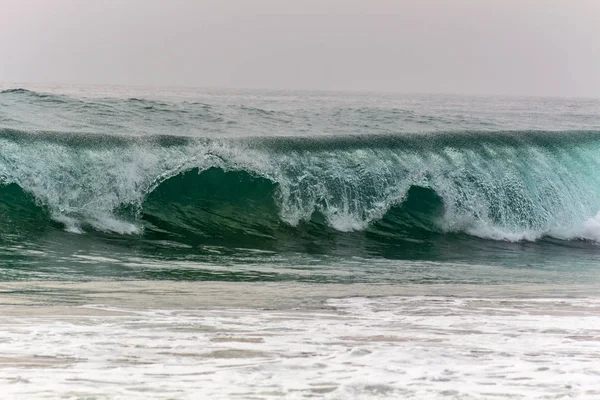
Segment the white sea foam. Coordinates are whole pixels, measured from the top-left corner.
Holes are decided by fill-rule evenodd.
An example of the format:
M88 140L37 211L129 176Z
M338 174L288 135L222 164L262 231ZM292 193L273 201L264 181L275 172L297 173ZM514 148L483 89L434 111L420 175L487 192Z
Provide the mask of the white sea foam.
M81 227L81 223L78 219L74 218L64 215L58 214L51 216L54 220L64 225L64 230L71 233L80 234L85 233Z
M251 308L181 309L136 309L101 305L82 307L7 307L0 318L0 388L4 399L85 398L110 399L222 399L239 398L408 399L561 398L596 399L600 396L597 361L600 356L600 298L548 298L538 299L431 297L404 297L331 299L326 303L330 310L268 310Z
M487 239L506 241L510 242L535 241L545 236L552 237L563 240L577 240L579 239L588 240L600 243L600 212L594 216L588 218L579 226L573 225L555 228L546 231L542 230L538 231L525 229L521 231L510 231L497 226L485 224L478 221L467 227L461 230L471 235Z
M593 217L589 218L584 222L583 226L583 230L580 236L582 238L592 240L600 243L600 212Z

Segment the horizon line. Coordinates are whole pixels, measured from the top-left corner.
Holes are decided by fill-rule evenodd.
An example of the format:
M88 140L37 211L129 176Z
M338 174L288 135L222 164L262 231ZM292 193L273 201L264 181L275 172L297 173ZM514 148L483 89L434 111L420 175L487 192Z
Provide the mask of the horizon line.
M448 96L475 97L493 97L516 98L541 98L595 100L600 100L600 95L595 96L589 95L569 95L547 94L526 94L504 93L462 92L407 91L395 90L365 89L354 89L350 88L340 89L308 88L271 88L248 86L245 87L223 86L194 85L151 83L153 84L131 83L83 83L19 81L0 81L0 86L16 85L15 88L23 88L17 85L45 86L82 87L90 87L97 86L131 88L162 88L207 90L277 92L297 92L312 93L319 92L323 93L350 94L389 94L423 96L429 95Z

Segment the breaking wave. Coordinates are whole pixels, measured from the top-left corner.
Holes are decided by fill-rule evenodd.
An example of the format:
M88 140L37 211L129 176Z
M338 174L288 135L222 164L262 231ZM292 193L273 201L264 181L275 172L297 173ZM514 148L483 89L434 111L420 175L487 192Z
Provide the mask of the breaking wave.
M370 240L388 242L419 239L431 235L463 234L501 241L533 241L543 238L600 240L600 131L541 131L445 132L421 134L355 136L351 135L313 138L267 137L216 139L163 136L130 137L62 132L24 131L3 128L0 133L0 224L2 231L26 224L53 224L73 233L100 232L195 243L291 242L306 235L342 235L363 232Z

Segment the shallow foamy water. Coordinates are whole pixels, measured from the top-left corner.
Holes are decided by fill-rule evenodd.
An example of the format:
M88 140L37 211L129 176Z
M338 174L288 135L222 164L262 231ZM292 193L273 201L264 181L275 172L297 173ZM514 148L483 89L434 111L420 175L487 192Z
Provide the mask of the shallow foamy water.
M156 399L241 398L318 398L337 399L360 398L468 399L507 398L600 398L600 298L584 293L563 291L559 297L547 289L531 288L529 297L522 297L524 288L431 287L368 285L228 284L137 282L108 284L3 284L0 290L0 302L4 304L0 324L0 385L4 398Z

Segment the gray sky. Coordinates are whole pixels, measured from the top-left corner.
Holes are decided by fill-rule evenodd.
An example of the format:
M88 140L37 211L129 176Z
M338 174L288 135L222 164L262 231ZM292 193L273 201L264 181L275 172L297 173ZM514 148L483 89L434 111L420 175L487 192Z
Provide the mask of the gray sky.
M77 83L171 85L248 88L351 90L578 96L600 97L600 0L89 0L0 0L0 82Z

